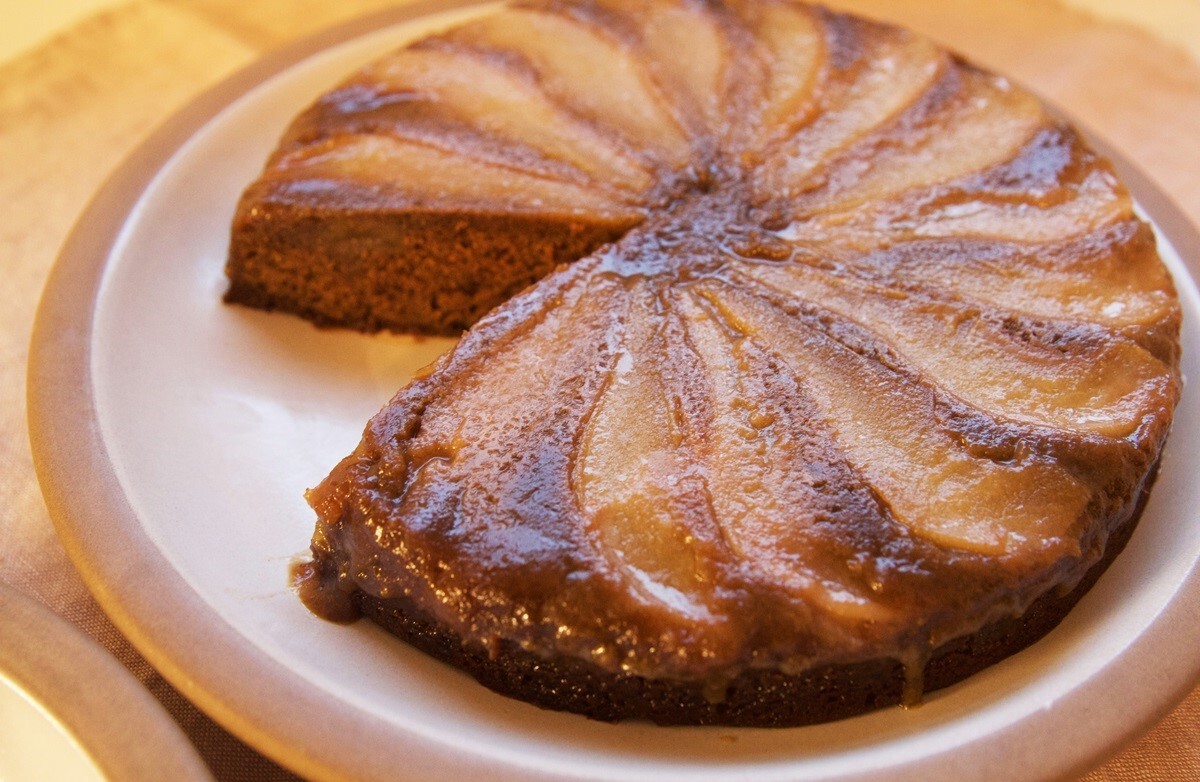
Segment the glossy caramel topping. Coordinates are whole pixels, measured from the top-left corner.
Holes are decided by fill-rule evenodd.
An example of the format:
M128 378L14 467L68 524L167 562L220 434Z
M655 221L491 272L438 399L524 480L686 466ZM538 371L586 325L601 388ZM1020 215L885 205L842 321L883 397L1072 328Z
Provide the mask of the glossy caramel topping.
M313 548L324 572L377 597L403 597L471 643L511 640L539 654L579 656L612 670L686 679L731 676L748 666L805 667L890 656L908 661L1076 579L1101 555L1109 531L1125 520L1162 447L1178 392L1178 303L1147 230L1109 166L1027 94L903 31L792 3L604 2L525 5L495 13L383 59L325 97L298 122L267 173L281 189L329 181L369 199L427 209L492 214L598 215L633 226L620 241L548 277L474 326L455 350L401 392L368 426L361 444L309 497L320 518Z

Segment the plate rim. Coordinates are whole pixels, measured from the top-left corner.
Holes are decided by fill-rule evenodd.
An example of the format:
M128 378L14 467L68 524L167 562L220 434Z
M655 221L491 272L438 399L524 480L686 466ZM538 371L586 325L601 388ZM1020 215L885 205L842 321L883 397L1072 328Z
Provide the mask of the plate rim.
M39 601L0 582L0 681L8 681L37 704L83 753L106 780L169 779L184 782L212 782L214 778L195 747L163 705L122 664L90 636Z
M381 29L437 13L487 4L487 0L423 0L363 16L311 35L268 54L210 87L167 119L118 166L72 227L47 280L34 322L27 374L28 425L35 469L55 530L96 601L138 650L186 697L252 747L297 773L322 778L388 778L396 774L395 759L404 756L407 771L423 780L497 771L488 757L421 737L385 731L390 744L381 752L378 743L360 742L359 752L347 753L341 735L381 736L379 722L351 707L320 700L342 730L335 734L324 727L328 721L296 717L317 700L293 672L250 643L237 647L238 687L218 686L230 676L232 654L217 659L201 654L189 639L200 637L236 640L243 636L207 605L148 537L116 478L99 425L91 368L95 304L112 250L144 191L182 146L228 106L264 82L317 53ZM1126 746L1175 707L1200 680L1200 656L1186 657L1167 676L1159 675L1123 709L1134 716L1103 745L1085 726L1056 726L1065 745L1070 738L1078 753L1074 761L1057 769L1064 777L1080 774ZM1116 168L1122 180L1175 248L1193 280L1200 276L1200 230L1154 181L1097 134L1072 119L1072 123ZM1133 648L1190 649L1196 642L1191 627L1200 624L1200 560L1196 561L1161 614L1104 669L1104 675L1130 681L1142 672ZM1047 712L1101 701L1089 680L1048 708ZM1056 723L1022 720L997 732L1012 740ZM963 744L972 751L972 765L1005 762L1007 753L973 745ZM546 768L519 767L523 779L560 778ZM922 758L927 776L947 758L940 752Z

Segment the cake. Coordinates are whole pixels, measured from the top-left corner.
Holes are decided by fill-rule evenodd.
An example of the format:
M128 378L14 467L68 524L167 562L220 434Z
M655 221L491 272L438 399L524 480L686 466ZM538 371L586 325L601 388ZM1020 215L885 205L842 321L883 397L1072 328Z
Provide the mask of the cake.
M899 28L793 2L594 1L515 4L416 42L369 65L297 118L238 208L228 266L231 300L296 313L326 325L446 333L470 326L455 349L422 372L367 424L361 443L308 497L318 518L301 590L329 615L363 615L505 695L606 720L641 718L664 724L801 725L918 699L1024 648L1055 626L1129 539L1153 481L1180 388L1177 299L1154 242L1110 164L1025 91Z

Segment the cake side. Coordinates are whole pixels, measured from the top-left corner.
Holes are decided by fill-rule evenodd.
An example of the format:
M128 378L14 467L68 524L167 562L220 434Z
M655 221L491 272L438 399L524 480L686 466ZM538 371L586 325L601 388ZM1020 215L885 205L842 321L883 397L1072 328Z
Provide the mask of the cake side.
M629 224L613 221L436 211L353 209L256 199L252 194L244 201L236 219L226 270L231 283L224 297L227 302L296 314L322 326L346 327L366 332L383 330L457 336L487 312L562 264L568 263L621 236Z
M404 598L381 598L355 591L352 609L424 652L465 671L493 691L546 708L572 712L605 721L643 719L662 725L725 725L743 727L795 727L843 719L885 707L918 704L923 694L946 688L1030 646L1058 626L1120 554L1135 529L1153 481L1153 474L1143 487L1140 501L1107 540L1103 557L1090 568L1079 583L1067 592L1049 591L1037 599L1021 615L1000 618L969 635L950 640L907 663L890 657L852 663L822 665L794 675L772 668L748 669L733 678L691 682L648 679L640 676L616 673L577 659L546 658L506 640L491 649L454 635Z

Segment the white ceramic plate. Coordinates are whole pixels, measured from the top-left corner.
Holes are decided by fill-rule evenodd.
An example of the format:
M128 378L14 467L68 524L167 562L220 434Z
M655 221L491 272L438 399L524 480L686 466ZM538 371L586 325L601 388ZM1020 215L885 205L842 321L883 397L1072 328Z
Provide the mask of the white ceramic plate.
M0 584L0 779L6 782L136 780L177 780L181 782L212 782L208 769L173 719L128 670L83 632L32 599Z
M1081 772L1153 722L1188 692L1200 673L1199 483L1189 480L1184 452L1200 435L1200 395L1185 392L1156 490L1129 548L1063 624L1044 641L909 710L891 709L829 725L783 730L659 728L641 724L604 725L502 698L363 622L348 628L324 623L307 612L287 587L288 565L306 550L314 516L301 498L358 440L364 422L420 367L450 346L450 341L319 331L298 319L224 306L223 266L234 205L295 113L354 67L447 19L418 5L397 25L373 19L261 64L207 96L167 126L122 168L85 215L62 255L39 315L31 367L31 431L40 475L59 530L93 591L129 637L172 681L217 719L283 764L312 777L453 779L480 772L494 779L907 779L938 780L1049 778ZM1172 242L1198 263L1200 242L1175 209L1136 172L1125 171L1143 205L1160 228L1164 256L1175 275L1185 307L1184 371L1200 378L1200 298Z

